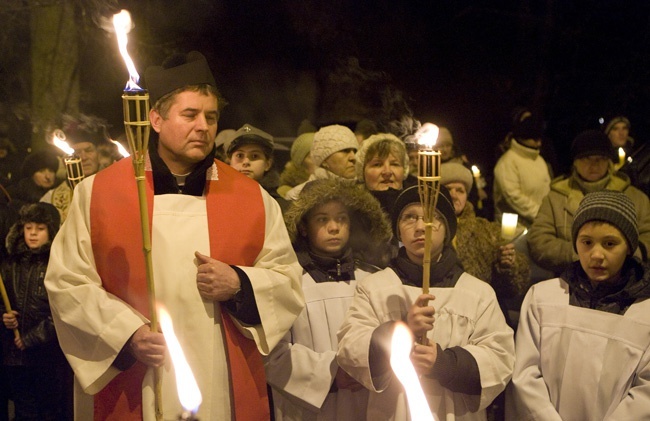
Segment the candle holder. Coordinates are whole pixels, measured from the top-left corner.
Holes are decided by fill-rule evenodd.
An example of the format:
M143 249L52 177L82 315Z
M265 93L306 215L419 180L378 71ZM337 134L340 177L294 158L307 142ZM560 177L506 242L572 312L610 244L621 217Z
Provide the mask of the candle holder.
M177 421L199 421L199 420L196 416L195 418L195 413L190 411L183 411L179 417L178 416Z
M63 157L64 162L66 169L67 176L67 180L68 184L74 193L74 188L85 178L81 158L74 154Z

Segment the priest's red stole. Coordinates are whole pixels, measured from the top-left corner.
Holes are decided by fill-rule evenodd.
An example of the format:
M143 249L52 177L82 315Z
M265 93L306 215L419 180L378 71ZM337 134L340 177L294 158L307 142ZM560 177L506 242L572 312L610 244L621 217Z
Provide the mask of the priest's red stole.
M137 188L131 158L125 158L98 173L95 177L90 207L91 239L97 269L106 290L128 303L145 316L149 317L148 298ZM216 161L218 179L206 181L206 200L211 257L232 265L252 266L264 243L265 223L265 211L258 183L243 176L220 161ZM229 365L233 416L234 420L270 420L270 414L263 363L254 341L243 336L235 326L226 310L222 308L222 320ZM95 396L95 421L112 420L126 421L142 419L142 382L146 369L140 362L120 374ZM153 207L153 181L151 172L146 171L146 187L149 219L151 227Z

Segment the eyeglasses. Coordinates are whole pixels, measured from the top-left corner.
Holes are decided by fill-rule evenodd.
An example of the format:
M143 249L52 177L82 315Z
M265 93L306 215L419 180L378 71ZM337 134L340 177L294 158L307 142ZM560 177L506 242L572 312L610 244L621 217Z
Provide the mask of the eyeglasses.
M424 223L424 216L410 213L401 215L399 222L405 226L410 228L415 225L421 218ZM434 216L434 219L431 224L433 230L438 231L442 225L443 220L441 216L437 212Z

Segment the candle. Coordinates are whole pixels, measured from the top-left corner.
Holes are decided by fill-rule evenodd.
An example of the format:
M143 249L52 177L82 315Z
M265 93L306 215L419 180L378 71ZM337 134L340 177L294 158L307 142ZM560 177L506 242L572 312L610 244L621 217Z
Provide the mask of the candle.
M512 240L516 237L516 233L518 218L518 214L510 213L503 213L502 218L501 229L501 233L502 239L507 240Z
M181 415L180 420L195 420L194 415L198 409L202 401L202 395L178 340L173 329L173 323L170 315L162 305L158 305L159 320L172 361L176 378L177 390L181 404L185 410L185 413Z
M619 147L618 150L618 158L619 156L618 168L621 168L625 163L626 154L624 149L621 147Z
M394 373L405 389L410 414L413 421L433 421L434 419L422 388L416 371L410 359L413 337L407 326L402 322L398 322L395 327L391 343L390 365Z
M471 169L474 179L476 186L477 191L482 188L480 180L481 180L481 173L479 169L476 165L471 165ZM483 206L482 200L480 197L480 193L479 196L477 203L477 208L482 210Z
M471 170L475 179L475 180L478 184L478 180L481 176L481 173L479 169L476 165L472 165L471 168Z

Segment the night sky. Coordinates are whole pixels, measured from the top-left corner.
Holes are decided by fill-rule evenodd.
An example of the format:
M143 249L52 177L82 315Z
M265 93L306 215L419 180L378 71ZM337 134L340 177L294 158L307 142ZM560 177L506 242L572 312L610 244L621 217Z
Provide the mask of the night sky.
M131 11L136 28L131 32L129 50L141 74L148 65L160 64L169 53L196 49L206 54L221 91L230 103L221 117L220 129L237 128L247 122L277 136L294 136L301 121L306 118L318 125L336 122L348 123L365 117L384 122L410 112L415 119L448 126L467 157L490 171L496 159L495 147L507 133L513 108L524 105L542 114L547 124L548 145L555 146L558 170L566 169L568 145L580 130L598 127L598 116L624 113L632 122L632 136L643 142L648 132L650 61L650 1L583 1L561 0L533 1L420 1L352 0L316 1L192 0L177 2L158 0L124 0L118 5ZM114 37L98 27L84 39L82 82L87 94L81 109L104 116L119 130L121 121L120 94L128 74L118 54Z

